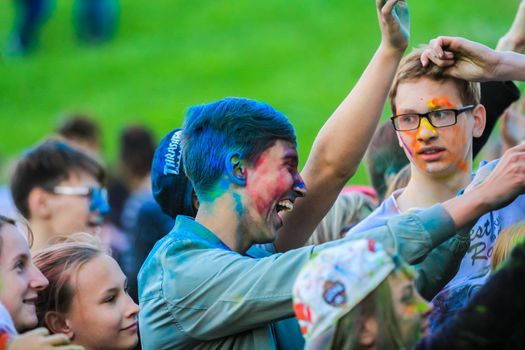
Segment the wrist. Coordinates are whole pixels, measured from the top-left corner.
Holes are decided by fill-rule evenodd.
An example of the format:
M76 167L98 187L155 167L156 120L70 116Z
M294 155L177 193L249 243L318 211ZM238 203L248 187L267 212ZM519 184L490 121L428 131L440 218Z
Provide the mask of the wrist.
M479 217L488 212L495 209L495 205L494 202L487 193L491 193L485 188L486 183L482 182L479 186L477 186L470 191L466 193L464 193L465 199L469 201L472 205L471 209L475 216Z
M383 40L380 45L378 51L382 53L384 55L390 57L388 58L396 59L400 60L402 57L408 45L408 44L400 46L394 46L387 42Z
M516 80L525 81L525 60L523 55L509 51L505 51L497 54L493 80Z

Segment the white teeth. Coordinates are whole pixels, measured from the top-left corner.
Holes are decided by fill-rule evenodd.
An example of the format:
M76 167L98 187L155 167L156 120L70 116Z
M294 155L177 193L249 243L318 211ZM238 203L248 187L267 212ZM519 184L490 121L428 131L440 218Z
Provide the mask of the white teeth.
M294 206L292 202L289 200L283 200L279 202L278 203L278 210L286 211L290 211L293 210Z

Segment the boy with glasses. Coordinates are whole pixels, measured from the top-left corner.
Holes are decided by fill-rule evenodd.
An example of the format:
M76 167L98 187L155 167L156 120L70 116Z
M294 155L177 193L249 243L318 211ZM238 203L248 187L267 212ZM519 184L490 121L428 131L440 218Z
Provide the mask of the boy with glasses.
M416 49L401 62L390 93L390 99L393 115L391 119L401 147L410 161L411 177L406 188L396 191L373 213L350 231L349 235L356 234L384 224L389 218L411 210L426 208L454 197L472 181L473 139L481 136L485 126L486 111L483 105L479 104L480 96L479 84L445 75L443 69L432 64L422 67L420 60L423 49ZM435 329L454 313L466 304L469 298L484 282L490 271L489 264L493 245L499 232L506 227L525 217L523 209L525 199L521 196L505 208L487 213L479 219L470 231L465 230L435 248L417 267L420 272L419 280L425 287L420 293L428 299L433 298L434 308L431 318L432 328Z
M106 175L103 167L95 160L85 153L62 141L56 140L47 140L22 155L17 164L11 180L11 190L15 204L21 214L27 218L34 233L34 243L32 249L36 251L50 244L58 237L81 231L94 232L102 223L102 215L109 211L105 190L102 186Z

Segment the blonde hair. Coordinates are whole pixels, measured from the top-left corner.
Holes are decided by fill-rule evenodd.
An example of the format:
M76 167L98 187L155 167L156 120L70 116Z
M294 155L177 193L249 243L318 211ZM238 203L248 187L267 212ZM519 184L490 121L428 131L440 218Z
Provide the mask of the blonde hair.
M62 313L69 311L75 292L74 288L71 284L71 278L81 267L93 259L97 257L108 253L99 239L88 233L77 233L64 238L58 243L54 244L39 251L35 254L34 259L35 266L42 272L49 282L49 286L38 294L38 299L36 305L36 311L40 326L46 326L45 321L45 316L47 312L52 311Z
M415 81L423 78L427 78L433 81L442 82L449 81L453 82L457 89L460 98L463 103L476 105L479 104L481 95L480 88L480 84L476 82L472 82L444 75L445 69L430 62L427 66L423 67L420 61L420 58L426 46L422 46L413 50L406 56L401 61L389 94L391 110L394 115L396 114L396 105L395 101L399 84L404 82Z
M503 230L499 235L495 243L491 260L491 270L494 271L510 256L513 248L518 244L525 240L525 220L517 223Z

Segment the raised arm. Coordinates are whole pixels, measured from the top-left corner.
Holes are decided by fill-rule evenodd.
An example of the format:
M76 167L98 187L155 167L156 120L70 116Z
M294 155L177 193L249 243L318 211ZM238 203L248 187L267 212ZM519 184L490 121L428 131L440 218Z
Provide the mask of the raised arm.
M275 243L277 251L286 251L303 245L334 202L342 188L355 172L365 152L382 112L386 98L399 62L408 44L409 34L409 15L406 0L377 0L376 4L382 36L381 43L370 63L353 89L322 127L315 140L307 162L301 174L308 188L308 196L297 200L294 210L286 215L284 224Z
M425 52L421 55L421 61L424 66L431 62L442 67L448 67L445 74L467 80L478 81L487 81L492 80L496 81L513 80L525 81L525 56L521 54L508 51L504 52L500 52L493 50L482 44L458 37L452 37L442 36L430 41L429 46Z

